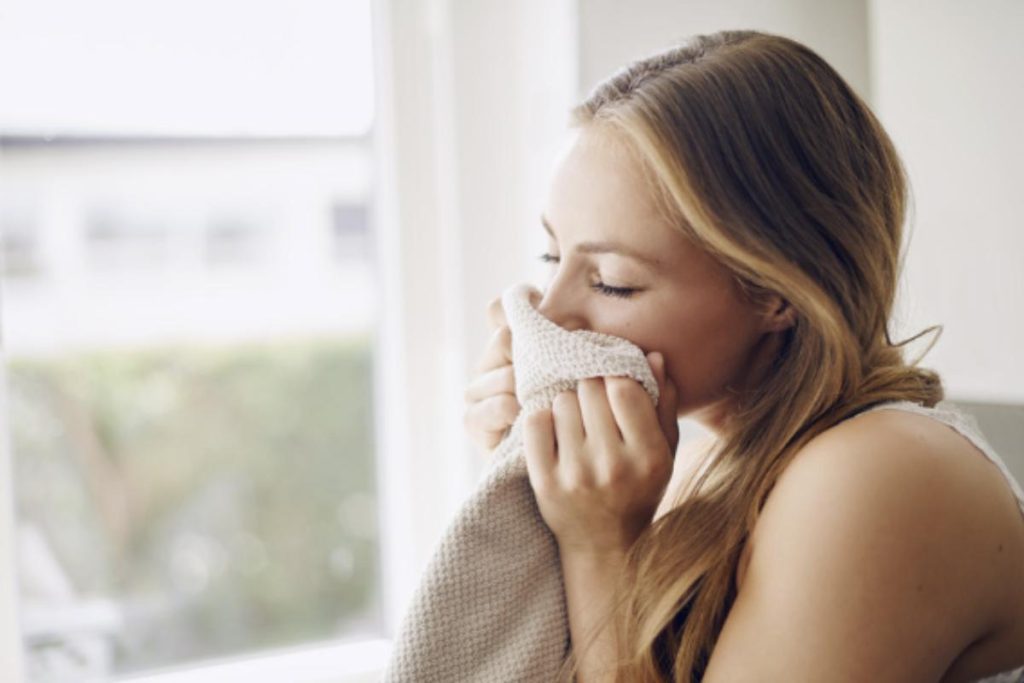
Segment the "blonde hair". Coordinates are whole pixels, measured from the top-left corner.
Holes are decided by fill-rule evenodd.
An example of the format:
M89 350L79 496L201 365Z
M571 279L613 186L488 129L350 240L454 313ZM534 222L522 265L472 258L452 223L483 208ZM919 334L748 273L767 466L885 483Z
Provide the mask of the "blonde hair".
M692 38L683 45L634 62L601 83L573 111L573 126L601 126L638 151L662 207L681 231L730 270L755 304L774 292L790 303L796 312L795 324L784 332L781 349L768 376L756 391L737 397L738 406L719 438L708 466L675 501L676 506L648 528L629 551L626 570L614 594L612 620L621 652L616 681L699 681L736 593L734 577L742 548L775 481L798 450L814 436L871 405L887 400L911 400L931 407L944 397L938 374L904 361L901 347L919 335L895 345L887 333L901 265L899 258L908 193L904 170L892 142L868 107L820 56L792 39L750 31L726 31ZM558 680L572 680L587 642L576 645Z

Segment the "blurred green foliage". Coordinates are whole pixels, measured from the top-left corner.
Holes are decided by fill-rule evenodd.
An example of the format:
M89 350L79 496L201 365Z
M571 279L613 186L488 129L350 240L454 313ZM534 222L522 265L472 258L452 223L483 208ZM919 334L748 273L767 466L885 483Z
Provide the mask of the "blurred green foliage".
M373 633L381 628L374 458L372 344L366 337L216 348L187 347L83 353L56 358L10 359L8 374L18 510L21 520L38 526L80 598L105 597L117 602L126 626L116 637L116 671L125 672L300 642Z

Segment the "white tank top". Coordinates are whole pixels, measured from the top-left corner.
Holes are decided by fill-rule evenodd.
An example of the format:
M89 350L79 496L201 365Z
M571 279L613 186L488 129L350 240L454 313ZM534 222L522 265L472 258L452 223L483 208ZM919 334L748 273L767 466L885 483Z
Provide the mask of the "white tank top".
M993 463L998 467L1016 497L1019 508L1024 516L1024 490L1009 470L1004 462L983 436L974 417L965 413L950 403L943 401L932 408L908 401L894 401L875 405L856 415L861 415L875 410L886 409L898 409L930 417L950 426L966 438ZM1024 683L1024 666L978 680L974 683Z

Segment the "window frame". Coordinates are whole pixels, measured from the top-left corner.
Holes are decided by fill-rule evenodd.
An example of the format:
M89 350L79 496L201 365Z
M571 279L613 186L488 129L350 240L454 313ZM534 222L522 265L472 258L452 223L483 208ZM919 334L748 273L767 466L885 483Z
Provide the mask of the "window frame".
M314 683L370 683L376 681L390 648L390 641L383 639L372 639L348 643L316 643L275 651L261 651L221 660L202 662L167 670L150 672L118 678L118 683L247 683L260 680L279 681L284 680Z
M19 615L15 555L15 535L13 483L13 465L8 418L6 353L0 341L0 502L0 557L5 564L0 569L0 680L23 681L23 660L21 628ZM2 321L0 321L0 332L2 332Z

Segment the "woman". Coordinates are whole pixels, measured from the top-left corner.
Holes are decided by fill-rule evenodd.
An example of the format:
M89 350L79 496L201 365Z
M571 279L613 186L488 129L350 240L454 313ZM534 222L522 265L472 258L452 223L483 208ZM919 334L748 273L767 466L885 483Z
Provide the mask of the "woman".
M626 378L587 379L523 422L529 476L542 514L559 544L574 653L564 673L581 681L970 681L1005 671L1003 680L1023 679L1024 633L1024 494L974 428L936 405L944 395L938 375L906 362L887 330L897 282L906 196L905 176L892 143L866 105L818 55L792 40L746 30L697 37L681 47L638 61L601 84L574 111L574 136L556 169L542 220L550 238L551 278L537 309L566 329L591 329L626 338L651 354L663 395L656 410L638 383ZM507 328L496 299L489 310L498 328L467 391L466 429L485 448L493 448L517 414ZM708 427L709 438L677 448L676 418L686 416Z

